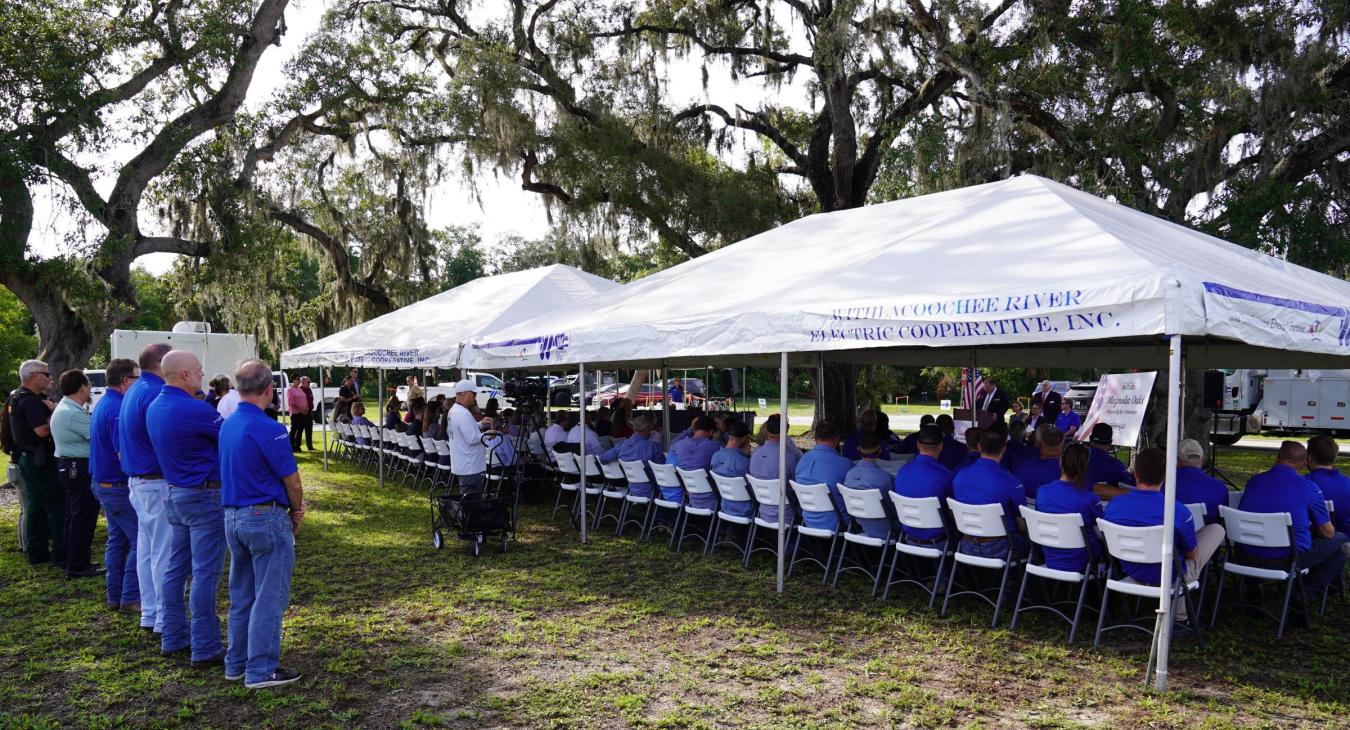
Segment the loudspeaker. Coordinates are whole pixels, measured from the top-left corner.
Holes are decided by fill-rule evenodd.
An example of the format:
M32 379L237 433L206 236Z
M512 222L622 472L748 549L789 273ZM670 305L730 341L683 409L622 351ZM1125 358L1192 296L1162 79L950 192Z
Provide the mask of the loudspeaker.
M1223 404L1225 387L1225 374L1220 370L1206 370L1203 375L1202 398L1205 407L1214 409L1221 408Z
M735 396L740 395L739 372L733 368L722 369L721 376L721 383L723 392L728 395Z

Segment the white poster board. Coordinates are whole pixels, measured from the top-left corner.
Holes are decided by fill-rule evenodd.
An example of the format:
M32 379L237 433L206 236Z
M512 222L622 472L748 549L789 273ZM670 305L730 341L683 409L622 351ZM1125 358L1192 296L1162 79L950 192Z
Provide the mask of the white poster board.
M1144 416L1157 373L1152 371L1122 374L1110 374L1102 376L1091 405L1076 436L1079 441L1086 441L1094 425L1098 423L1107 423L1113 427L1113 445L1132 447L1137 444Z

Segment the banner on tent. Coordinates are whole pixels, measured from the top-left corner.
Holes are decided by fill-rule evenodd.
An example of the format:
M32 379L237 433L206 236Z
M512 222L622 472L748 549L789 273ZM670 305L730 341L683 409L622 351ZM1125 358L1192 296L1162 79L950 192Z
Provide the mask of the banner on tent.
M1136 373L1103 375L1100 380L1093 401L1077 433L1077 439L1085 442L1096 423L1108 423L1113 429L1113 445L1133 447L1137 444L1145 413L1156 377L1157 372L1142 372Z
M1204 299L1209 330L1216 334L1252 343L1281 348L1350 354L1350 309L1244 291L1206 281Z

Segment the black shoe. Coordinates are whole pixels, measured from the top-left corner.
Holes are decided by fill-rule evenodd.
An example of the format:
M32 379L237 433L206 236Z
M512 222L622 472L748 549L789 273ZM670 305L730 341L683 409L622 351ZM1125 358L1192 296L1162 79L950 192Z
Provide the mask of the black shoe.
M66 571L67 577L72 579L98 577L106 574L106 569L102 567L97 567L92 566L78 571Z
M278 667L272 674L272 675L258 682L245 682L245 687L249 689L260 689L280 686L293 683L299 680L303 676L299 672Z
M191 665L194 669L208 668L214 666L220 666L224 664L225 652L223 649L216 656L201 660L192 660Z
M140 626L139 628L144 631L148 634L152 635L155 633L153 625L151 626Z
M161 657L170 658L181 655L190 653L190 646L185 646L178 649L172 650L161 650Z

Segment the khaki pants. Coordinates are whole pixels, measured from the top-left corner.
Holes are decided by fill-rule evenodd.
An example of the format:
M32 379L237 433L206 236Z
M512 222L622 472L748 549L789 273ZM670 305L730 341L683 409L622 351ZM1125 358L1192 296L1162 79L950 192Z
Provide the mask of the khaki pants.
M1197 580L1202 568L1207 564L1219 547L1224 543L1225 531L1222 525L1216 523L1208 525L1196 531L1196 559L1185 558L1185 580L1188 584Z

